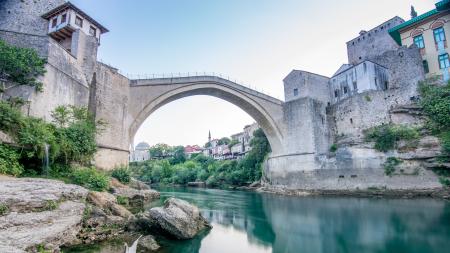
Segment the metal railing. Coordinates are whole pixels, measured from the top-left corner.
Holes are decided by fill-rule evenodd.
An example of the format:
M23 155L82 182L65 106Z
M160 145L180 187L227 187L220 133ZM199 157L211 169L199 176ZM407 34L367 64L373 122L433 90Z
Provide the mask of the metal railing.
M162 74L151 73L153 74L134 74L126 73L117 68L110 64L103 62L105 61L99 60L104 64L109 66L115 69L117 69L118 73L126 77L131 80L159 79L160 78L181 78L198 77L209 76L214 77L218 77L250 89L272 97L281 100L280 96L276 95L271 92L264 90L257 86L251 85L247 83L239 81L238 79L233 78L228 75L225 75L219 72L207 72L205 71L187 72L161 73Z

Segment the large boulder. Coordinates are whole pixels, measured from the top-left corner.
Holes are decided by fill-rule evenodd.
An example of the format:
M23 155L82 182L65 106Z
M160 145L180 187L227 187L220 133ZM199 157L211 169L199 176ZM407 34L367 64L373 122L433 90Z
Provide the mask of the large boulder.
M211 226L205 218L201 214L198 207L194 206L183 200L174 198L168 198L165 202L163 207L156 207L151 209L144 214L142 218L148 222L140 223L150 227L151 230L158 230L163 233L167 234L178 239L188 239L192 238L200 231L206 228L210 228Z
M93 205L98 207L104 211L109 212L114 215L127 219L133 217L133 214L128 210L124 207L118 204L115 196L109 193L105 192L100 192L90 191L87 197L87 200Z
M4 177L0 177L0 204L7 208L8 212L4 212L0 217L0 252L34 252L39 245L50 251L57 251L61 245L69 245L79 243L77 236L82 226L82 220L85 207L84 201L88 191L82 187L66 184L62 182L54 180L25 178L17 179Z
M154 190L150 189L144 189L143 183L136 180L130 185L134 185L137 189L131 187L123 184L116 179L112 178L110 183L111 191L115 196L119 196L128 199L128 204L130 208L136 210L140 210L144 208L145 203L160 198L160 193Z
M7 206L10 212L23 212L42 211L48 209L49 204L56 203L65 200L73 200L77 201L85 199L89 191L84 188L76 185L66 184L63 182L55 180L32 178L19 178L3 177L0 181L0 203Z
M138 249L137 251L142 253L154 251L158 250L160 247L160 246L156 241L152 235L146 235L148 236L141 237L138 242L137 249Z

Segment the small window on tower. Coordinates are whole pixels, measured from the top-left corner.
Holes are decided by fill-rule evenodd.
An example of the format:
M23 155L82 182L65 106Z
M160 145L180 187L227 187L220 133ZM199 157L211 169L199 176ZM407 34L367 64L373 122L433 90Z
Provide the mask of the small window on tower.
M57 18L54 18L52 21L52 28L56 27L57 23Z
M335 90L334 93L335 97L338 97L339 95L339 90Z
M81 17L77 16L76 15L75 23L77 26L82 27L83 27L83 19Z
M296 87L294 90L294 96L298 96L298 90Z
M346 86L345 86L343 90L344 90L344 94L347 94L348 90Z
M357 82L355 81L353 81L353 89L356 90L357 90Z
M96 28L95 28L92 26L90 26L90 30L89 31L90 35L95 36L96 36Z
M61 23L65 23L67 19L67 14L63 14L61 18Z

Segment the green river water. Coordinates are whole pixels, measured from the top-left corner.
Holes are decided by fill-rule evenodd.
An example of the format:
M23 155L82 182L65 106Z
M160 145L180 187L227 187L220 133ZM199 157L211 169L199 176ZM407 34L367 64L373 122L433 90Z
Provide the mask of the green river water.
M160 253L227 253L231 252L242 253L258 253L262 252L285 253L365 252L382 253L404 253L450 252L450 202L432 199L389 199L334 197L293 197L251 192L188 188L159 188L163 200L171 196L186 200L198 206L204 215L213 225L212 229L202 233L192 240L180 241L173 241L162 238L157 238L161 245ZM110 241L100 244L63 250L66 253L124 253L123 242L114 242Z

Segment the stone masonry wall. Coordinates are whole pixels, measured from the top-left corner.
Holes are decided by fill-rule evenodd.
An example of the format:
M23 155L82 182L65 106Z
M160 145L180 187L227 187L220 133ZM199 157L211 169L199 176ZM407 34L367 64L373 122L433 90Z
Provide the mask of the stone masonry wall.
M347 43L348 62L351 64L357 64L365 60L369 60L389 50L395 50L398 46L388 33L389 29L405 21L399 17L395 17L364 33L348 42Z
M65 2L64 0L2 0L0 3L0 39L6 40L8 42L21 47L31 47L37 49L41 55L46 55L47 51L46 49L48 40L47 33L47 20L41 18L42 15Z
M324 76L299 70L294 70L283 80L284 84L284 89L285 99L286 103L295 99L309 97L317 100L323 102L321 103L327 104L330 100L329 82L329 78ZM297 97L294 93L294 89L298 89L298 94Z
M409 48L403 47L398 48L400 49L387 51L380 55L372 58L373 61L389 69L389 88L397 88L401 87L424 80L425 76L421 55L419 49L414 45Z

